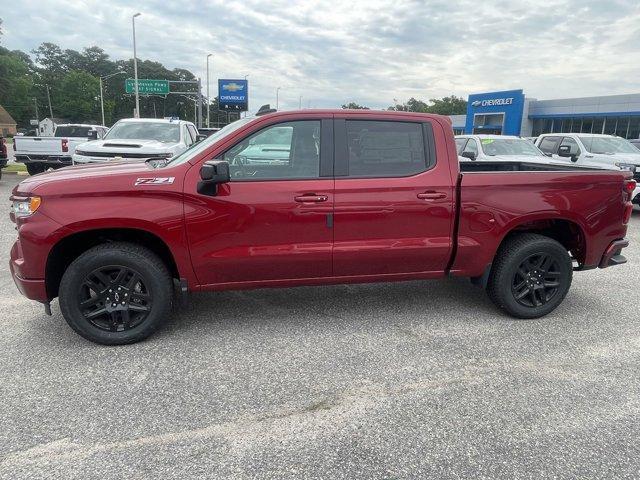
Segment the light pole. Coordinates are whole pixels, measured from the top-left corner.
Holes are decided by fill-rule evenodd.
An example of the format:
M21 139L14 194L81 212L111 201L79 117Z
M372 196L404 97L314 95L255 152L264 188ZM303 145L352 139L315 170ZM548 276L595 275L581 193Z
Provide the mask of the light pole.
M303 96L301 94L299 97L299 109L302 109L302 100Z
M279 108L279 91L281 88L282 87L277 87L276 92L276 110L280 109Z
M135 114L135 118L140 118L139 111L139 87L138 82L137 59L136 45L135 24L135 18L142 14L138 12L132 16L133 43L134 55L134 75L135 95L136 109Z
M105 126L104 102L103 99L103 79L107 79L116 75L124 74L127 72L118 72L104 76L99 77L100 83L100 97L101 107L102 125Z
M213 54L211 54L211 53L207 55L206 60L206 80L207 84L206 88L207 106L207 110L206 123L208 129L210 126L210 93L209 89L210 85L209 72L209 59Z

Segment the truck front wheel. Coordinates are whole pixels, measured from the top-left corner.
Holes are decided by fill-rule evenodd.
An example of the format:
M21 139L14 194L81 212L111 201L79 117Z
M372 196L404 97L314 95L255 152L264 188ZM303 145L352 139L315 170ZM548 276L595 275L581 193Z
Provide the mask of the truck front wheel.
M527 319L541 317L553 311L564 299L571 285L573 268L571 259L566 249L558 242L544 235L524 233L515 235L505 241L498 251L489 276L487 292L492 301L499 307L514 317Z
M135 244L115 242L99 245L86 251L71 263L63 275L59 290L59 303L63 316L72 329L85 338L97 343L110 345L134 343L147 337L160 327L170 314L172 294L172 284L171 277L164 263L153 253L145 248Z

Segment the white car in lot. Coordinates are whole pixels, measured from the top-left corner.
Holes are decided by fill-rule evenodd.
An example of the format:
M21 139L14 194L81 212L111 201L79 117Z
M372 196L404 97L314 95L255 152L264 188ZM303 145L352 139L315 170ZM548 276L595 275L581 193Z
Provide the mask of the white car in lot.
M168 159L181 153L198 141L200 137L194 123L181 120L153 119L123 119L114 124L102 140L87 142L77 146L73 159L73 164L83 164L104 162L116 159L145 161L151 158L157 158Z
M549 163L549 158L544 155L531 141L525 138L515 136L497 135L457 135L455 139L457 151L460 161L507 161L540 162Z

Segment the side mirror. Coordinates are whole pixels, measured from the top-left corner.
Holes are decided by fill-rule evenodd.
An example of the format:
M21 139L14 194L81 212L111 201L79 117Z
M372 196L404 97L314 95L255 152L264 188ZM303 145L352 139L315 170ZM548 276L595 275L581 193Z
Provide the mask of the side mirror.
M572 154L571 151L571 147L567 145L563 145L559 147L558 151L558 155L562 157L569 158L572 160L570 161L576 162L577 160L577 155Z
M205 134L197 134L196 137L196 142L199 142L207 138L209 136Z
M197 189L198 193L205 195L215 196L217 193L217 188L218 184L227 183L230 181L230 172L228 162L223 160L212 160L204 163L200 170L200 174L201 180L198 184Z
M476 154L472 152L468 151L461 153L461 156L467 158L471 160L476 160Z
M98 140L98 131L96 130L90 130L87 137L88 141Z

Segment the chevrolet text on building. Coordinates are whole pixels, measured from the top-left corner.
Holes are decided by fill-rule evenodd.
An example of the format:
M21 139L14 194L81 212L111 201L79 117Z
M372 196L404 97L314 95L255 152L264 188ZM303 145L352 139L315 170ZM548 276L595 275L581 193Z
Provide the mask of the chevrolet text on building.
M510 97L508 98L501 98L485 100L477 100L472 102L471 105L475 107L479 106L483 106L506 105L512 105L514 98Z

